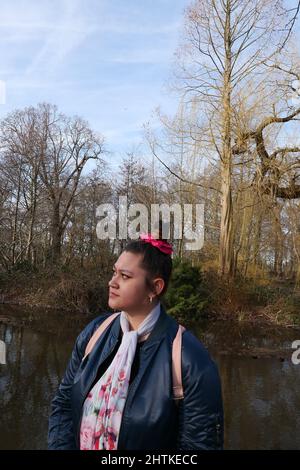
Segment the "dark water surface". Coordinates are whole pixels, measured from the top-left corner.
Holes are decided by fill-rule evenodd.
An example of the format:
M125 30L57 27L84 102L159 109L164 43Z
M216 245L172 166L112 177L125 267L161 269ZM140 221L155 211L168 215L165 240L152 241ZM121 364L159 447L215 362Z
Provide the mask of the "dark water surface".
M300 365L294 365L291 360L292 351L291 342L300 338L300 330L246 326L225 322L218 322L194 327L193 331L205 344L218 365L222 381L225 415L225 449L300 449ZM46 449L48 418L51 401L62 377L77 335L90 319L66 314L42 311L38 316L34 314L31 324L23 325L22 318L28 318L28 312L7 306L0 306L0 339L6 343L7 353L7 363L0 366L0 449Z

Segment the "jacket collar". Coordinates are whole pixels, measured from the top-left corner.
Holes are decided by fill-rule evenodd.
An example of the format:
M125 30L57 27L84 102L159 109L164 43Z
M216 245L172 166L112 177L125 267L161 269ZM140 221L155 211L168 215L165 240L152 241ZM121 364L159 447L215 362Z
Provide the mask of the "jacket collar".
M164 306L160 302L160 314L150 334L146 340L143 346L144 350L151 346L155 343L160 342L169 325L170 318L167 314ZM120 318L119 314L112 323L111 331L110 332L116 342L119 337L121 331Z

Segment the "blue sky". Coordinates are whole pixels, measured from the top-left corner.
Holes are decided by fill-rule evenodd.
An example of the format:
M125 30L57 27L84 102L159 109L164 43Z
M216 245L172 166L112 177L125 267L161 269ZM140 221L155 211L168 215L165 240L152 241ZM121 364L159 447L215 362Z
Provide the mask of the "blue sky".
M93 128L105 135L107 148L113 152L112 158L115 162L142 139L142 124L149 120L155 107L160 105L166 112L176 108L177 98L166 91L165 84L170 76L173 56L179 41L184 9L190 2L186 0L14 0L1 0L0 33L0 80L4 81L6 90L5 103L0 105L0 118L12 110L45 101L58 105L59 109L69 115L77 114L88 120Z

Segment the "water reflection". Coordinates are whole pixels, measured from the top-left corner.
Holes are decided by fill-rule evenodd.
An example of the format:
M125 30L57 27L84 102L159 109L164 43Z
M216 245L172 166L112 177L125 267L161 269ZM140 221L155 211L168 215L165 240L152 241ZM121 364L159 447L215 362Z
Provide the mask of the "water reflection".
M287 362L281 362L275 359L260 359L256 360L251 358L229 356L219 356L218 361L222 380L225 410L225 427L226 447L233 449L300 449L300 399L299 395L300 381L299 367Z
M1 324L0 329L0 338L5 338L7 349L7 365L0 365L0 449L41 449L46 448L47 421L49 416L50 402L60 381L74 341L70 340L64 342L47 333L35 332L27 328Z
M230 449L300 449L300 365L294 365L291 361L292 352L291 345L292 341L300 337L300 331L269 326L242 325L237 323L218 322L213 324L204 324L193 328L194 332L205 344L218 365L222 382L225 417L225 448ZM271 357L259 357L260 350L269 352ZM254 356L250 351L255 351Z
M238 325L218 323L212 325L201 325L194 328L194 332L207 346L219 367L223 389L225 416L225 448L230 449L300 449L300 365L293 365L290 359L281 361L277 357L256 359L236 355L235 351L242 347L266 347L278 349L290 348L292 340L300 339L300 334L290 330L250 327L242 328ZM7 349L7 365L0 365L0 449L46 449L47 430L50 403L62 377L76 337L78 333L87 321L81 318L81 324L66 317L65 322L52 316L53 329L44 321L38 326L26 327L19 324L0 323L0 339L5 341ZM227 355L222 354L230 349L231 354Z

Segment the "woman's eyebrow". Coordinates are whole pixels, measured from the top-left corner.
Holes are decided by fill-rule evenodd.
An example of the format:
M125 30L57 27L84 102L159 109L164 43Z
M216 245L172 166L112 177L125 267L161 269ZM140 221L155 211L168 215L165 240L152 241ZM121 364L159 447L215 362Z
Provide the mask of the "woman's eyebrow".
M121 267L120 271L129 273L133 275L134 273L126 269L122 269ZM116 265L113 265L113 268L117 269Z

